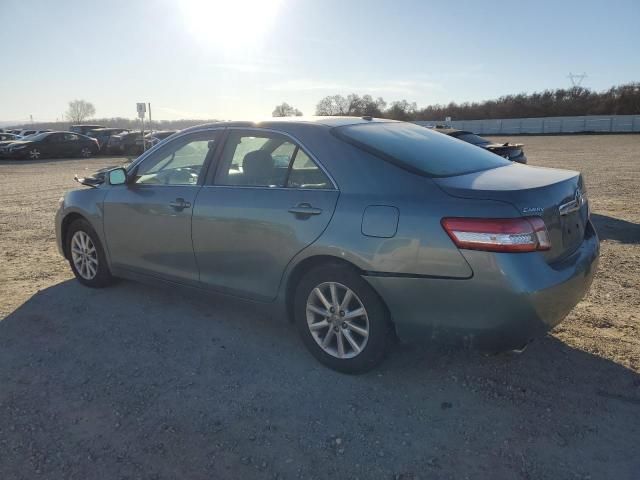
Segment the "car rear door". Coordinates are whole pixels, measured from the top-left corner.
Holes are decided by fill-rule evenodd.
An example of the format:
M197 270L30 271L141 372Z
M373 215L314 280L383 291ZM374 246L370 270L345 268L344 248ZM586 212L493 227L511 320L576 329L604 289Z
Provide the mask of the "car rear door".
M65 133L53 133L46 136L40 143L39 147L41 147L42 155L55 157L64 156L65 146Z
M191 231L192 212L197 193L201 187L205 171L216 147L220 129L193 133L176 138L132 168L129 174L131 178L126 185L110 187L104 201L104 225L106 241L112 263L116 267L168 280L197 285L199 276L192 246Z
M276 297L284 269L295 255L318 238L327 226L332 216L339 194L335 184L312 156L295 140L283 134L262 129L230 129L215 172L199 192L195 205L192 225L193 245L203 285L214 290L256 300L270 300Z

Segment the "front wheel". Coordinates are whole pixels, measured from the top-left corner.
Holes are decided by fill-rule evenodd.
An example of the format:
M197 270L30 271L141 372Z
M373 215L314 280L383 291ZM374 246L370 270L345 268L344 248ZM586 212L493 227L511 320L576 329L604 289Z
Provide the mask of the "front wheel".
M33 148L29 150L28 155L30 159L35 160L40 159L42 154L41 155L41 151L37 148Z
M78 219L71 224L66 235L66 245L69 263L74 274L77 280L84 285L94 288L99 288L107 286L114 282L114 279L110 272L102 246L96 233L89 223L83 219Z
M80 152L80 156L84 158L88 158L92 156L93 152L91 148L87 147L83 147Z
M372 287L355 271L351 267L335 264L330 264L312 269L303 276L296 291L294 303L295 320L302 339L309 351L322 363L330 368L345 373L363 373L377 366L384 357L393 334L392 326L387 309Z

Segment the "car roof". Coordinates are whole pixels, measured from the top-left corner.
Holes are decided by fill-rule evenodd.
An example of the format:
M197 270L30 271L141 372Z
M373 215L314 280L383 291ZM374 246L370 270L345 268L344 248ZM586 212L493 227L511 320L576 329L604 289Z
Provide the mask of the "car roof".
M216 127L236 127L259 128L271 128L284 127L294 125L315 125L328 128L350 125L376 123L403 123L393 120L368 117L334 116L314 116L310 117L270 117L264 120L244 121L225 121L215 122L199 125L182 130L182 134L202 129Z

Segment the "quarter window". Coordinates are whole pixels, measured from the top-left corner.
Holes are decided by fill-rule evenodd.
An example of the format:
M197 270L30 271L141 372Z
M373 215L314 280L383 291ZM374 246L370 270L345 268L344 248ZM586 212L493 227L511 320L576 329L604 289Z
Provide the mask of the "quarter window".
M296 188L325 189L332 188L331 182L327 176L311 159L305 152L299 149L292 164L288 179L287 187Z

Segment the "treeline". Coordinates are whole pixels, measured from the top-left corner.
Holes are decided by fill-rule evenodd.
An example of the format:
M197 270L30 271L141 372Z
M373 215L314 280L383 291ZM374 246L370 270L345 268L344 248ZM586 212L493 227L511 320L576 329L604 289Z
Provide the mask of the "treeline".
M479 102L450 103L446 105L432 105L419 109L415 103L406 100L396 101L389 104L379 97L375 99L368 95L351 94L345 97L341 95L328 96L319 101L316 108L316 115L347 115L362 116L366 115L401 120L443 120L447 117L458 120L563 116L640 114L640 83L632 83L613 87L606 91L598 92L586 88L578 87L502 96L498 99Z

